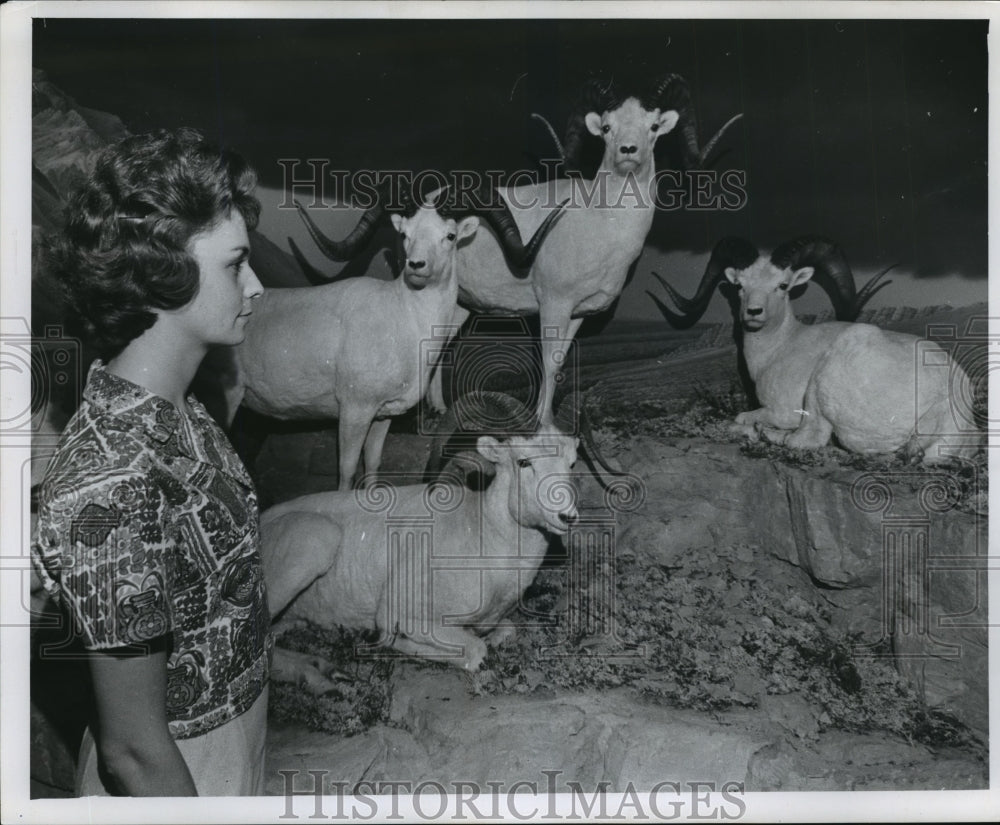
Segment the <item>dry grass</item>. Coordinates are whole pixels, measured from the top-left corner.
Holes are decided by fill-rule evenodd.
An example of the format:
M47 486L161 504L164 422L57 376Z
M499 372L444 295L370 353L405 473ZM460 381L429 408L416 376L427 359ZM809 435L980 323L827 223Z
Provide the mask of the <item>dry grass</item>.
M831 729L862 732L883 731L930 745L980 748L967 729L944 713L930 709L896 671L890 658L856 658L852 652L856 640L833 632L826 604L802 572L798 583L767 569L769 555L758 547L736 546L684 551L669 568L640 562L630 556L586 573L585 586L568 591L565 567L544 568L526 593L516 633L490 652L474 688L486 694L519 694L550 691L597 691L624 686L650 701L711 712L759 706L764 697L794 694L806 700L811 714L805 734ZM843 468L866 472L893 472L912 468L900 454L869 457L854 455L834 447L809 452L735 438L726 428L734 416L749 405L741 388L735 382L724 388L697 387L690 400L672 407L609 405L594 415L596 425L623 440L639 435L667 438L694 437L741 444L744 455L800 468ZM301 721L317 730L350 734L387 720L392 688L392 659L353 659L359 635L312 628L285 635L282 644L332 659L353 676L338 694L317 699L294 687L275 686L271 710L278 719ZM986 498L986 454L974 464L953 470L962 493L956 509L984 514ZM610 599L612 593L628 594L628 598Z
M889 658L855 658L852 648L857 639L837 635L831 629L827 606L803 578L801 584L767 572L760 549L740 544L711 553L693 549L680 555L670 567L643 564L630 557L618 559L613 571L604 567L587 571L581 588L569 588L566 567L544 568L526 593L522 609L512 619L521 626L512 636L490 651L473 689L490 695L596 691L626 687L645 699L666 705L712 712L757 707L764 697L794 694L806 700L811 710L800 734L805 736L831 729L863 732L882 731L934 746L974 747L974 739L965 727L945 714L929 708L895 670ZM329 658L351 677L337 693L317 698L294 686L275 685L270 708L275 720L302 723L316 730L350 735L387 721L393 681L393 658L357 659L353 651L363 636L311 626L283 635L282 645ZM425 667L449 667L426 662Z

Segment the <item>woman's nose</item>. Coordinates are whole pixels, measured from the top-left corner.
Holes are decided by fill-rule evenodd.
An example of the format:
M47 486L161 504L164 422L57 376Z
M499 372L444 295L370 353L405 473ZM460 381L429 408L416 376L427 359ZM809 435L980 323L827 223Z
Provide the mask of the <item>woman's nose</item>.
M260 296L263 291L263 287L252 268L247 264L245 271L246 277L246 281L244 287L244 292L247 297L252 299Z

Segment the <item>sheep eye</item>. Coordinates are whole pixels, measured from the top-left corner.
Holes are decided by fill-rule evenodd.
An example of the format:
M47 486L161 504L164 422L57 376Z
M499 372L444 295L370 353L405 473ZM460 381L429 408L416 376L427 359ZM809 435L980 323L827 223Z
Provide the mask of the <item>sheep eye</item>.
M530 467L532 464L531 460L526 458L521 458L517 460L517 466L521 469Z
M605 123L602 127L602 133L606 134L610 132L610 125L606 124Z
M651 131L654 132L658 132L659 128L660 128L658 123L654 123L651 127Z
M456 237L456 233L448 233L446 237L448 241L454 241Z
M785 291L788 289L788 283L780 283L778 287L780 290Z

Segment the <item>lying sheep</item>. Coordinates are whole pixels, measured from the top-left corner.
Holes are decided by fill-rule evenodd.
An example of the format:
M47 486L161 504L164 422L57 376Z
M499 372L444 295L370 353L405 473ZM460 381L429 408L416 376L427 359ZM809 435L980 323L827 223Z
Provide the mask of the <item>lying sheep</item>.
M403 213L391 212L384 196L363 215L355 231L343 242L324 240L327 252L345 259L356 253L370 238L383 216L388 214L403 240L405 260L401 276L392 281L364 277L313 287L266 290L257 304L244 341L233 350L225 419L229 424L240 403L261 414L280 419L307 419L338 418L339 490L350 489L364 449L365 472L369 480L377 472L390 419L414 407L427 387L435 363L421 347L449 323L456 306L457 284L454 253L479 230L478 208L466 201L451 202L442 196L439 203L426 202L418 208L409 199L402 205ZM556 211L523 248L514 228L513 253L531 260L560 210ZM486 218L508 229L514 225L509 215L494 213ZM312 232L316 229L300 207Z
M860 453L887 453L905 447L910 458L933 464L976 453L981 439L965 433L955 415L952 400L968 396L968 377L944 349L911 335L883 330L870 324L850 323L870 297L889 282L880 282L886 271L877 274L856 294L850 269L840 248L828 240L807 235L784 244L766 258L748 241L728 237L716 246L694 299L684 299L660 279L683 312L678 316L657 300L666 317L678 326L690 326L703 313L716 285L725 277L738 291L743 356L761 407L738 415L732 427L735 432L799 448L819 448L829 443L832 435L847 450ZM805 326L794 317L790 294L815 276L828 289L840 320ZM928 349L935 351L933 368L925 367Z
M482 635L493 632L536 575L551 537L565 535L578 516L570 473L576 458L577 440L548 425L537 427L529 410L506 395L481 392L459 400L482 421L522 423L496 428L503 435L479 435L476 449L493 473L484 490L439 484L373 488L363 492L328 492L308 495L271 507L261 517L262 556L272 610L282 621L305 619L327 627L378 628L382 644L414 656L442 659L470 671L478 669L487 650ZM324 682L311 667L303 674L299 658L276 653L275 668L286 678L302 675L316 688Z

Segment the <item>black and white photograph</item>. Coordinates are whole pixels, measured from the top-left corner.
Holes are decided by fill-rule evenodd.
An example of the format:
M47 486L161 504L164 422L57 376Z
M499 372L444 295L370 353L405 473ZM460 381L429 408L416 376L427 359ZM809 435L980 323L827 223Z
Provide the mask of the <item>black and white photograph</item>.
M997 9L987 3L582 2L9 3L2 8L1 386L3 820L33 822L488 821L995 821L1000 813L990 747L992 588L989 473L1000 417L989 399L1000 328L991 311L989 201L991 40Z

